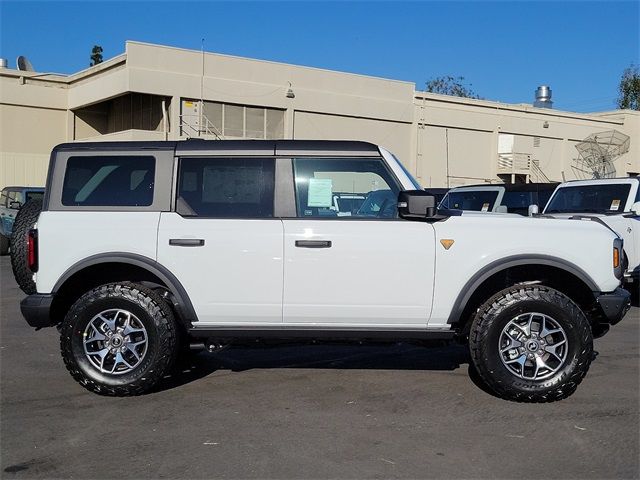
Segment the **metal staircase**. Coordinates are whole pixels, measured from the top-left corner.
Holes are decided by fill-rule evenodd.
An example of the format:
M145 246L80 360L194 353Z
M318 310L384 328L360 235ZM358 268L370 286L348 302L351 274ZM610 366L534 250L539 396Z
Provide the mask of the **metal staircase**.
M224 137L222 133L204 114L180 114L180 133L188 138L210 138L223 141Z
M499 153L498 158L497 175L510 183L518 183L517 180L521 180L525 183L547 183L551 181L542 170L539 165L539 161L531 158L532 154L524 153L512 152L510 153Z

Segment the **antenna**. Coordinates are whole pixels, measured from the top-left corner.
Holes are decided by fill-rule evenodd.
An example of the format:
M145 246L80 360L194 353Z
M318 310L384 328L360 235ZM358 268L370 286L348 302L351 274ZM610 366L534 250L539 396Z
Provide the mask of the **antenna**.
M204 105L203 96L205 68L205 59L204 44L205 40L203 37L201 40L201 76L200 87L199 124L199 129L202 130L203 126Z
M23 71L35 71L31 63L27 58L27 57L21 55L17 57L16 62L17 65L17 69Z
M200 101L202 104L203 100L203 87L205 71L205 55L204 46L205 40L203 37L201 40L201 51L202 59L201 72L200 93Z
M589 135L583 141L576 144L576 148L579 154L578 158L574 159L573 171L579 179L588 179L611 178L616 177L616 169L614 163L617 158L629 151L630 143L630 137L616 130L611 130Z

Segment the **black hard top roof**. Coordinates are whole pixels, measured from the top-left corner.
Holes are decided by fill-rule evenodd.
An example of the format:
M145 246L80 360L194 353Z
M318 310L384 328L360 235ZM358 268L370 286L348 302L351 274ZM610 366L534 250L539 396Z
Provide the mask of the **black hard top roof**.
M40 191L44 191L44 187L26 186L6 186L1 188L3 189L1 190L25 190Z
M325 152L340 152L344 154L365 155L379 155L379 148L371 143L360 141L308 140L220 140L188 139L177 141L128 141L106 142L81 142L60 144L53 149L54 152L65 151L95 150L100 151L145 150L175 150L176 154L185 154L209 151L223 153L235 153L243 155L257 154L264 155L310 155Z

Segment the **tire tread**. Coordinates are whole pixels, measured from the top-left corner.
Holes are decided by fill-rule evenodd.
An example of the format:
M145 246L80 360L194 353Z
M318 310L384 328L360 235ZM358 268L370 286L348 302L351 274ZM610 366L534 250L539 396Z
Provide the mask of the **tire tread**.
M482 305L476 314L471 327L469 338L469 346L472 359L478 373L483 382L502 398L519 402L538 403L546 403L561 400L573 394L587 373L592 359L593 345L590 325L580 308L569 298L557 290L539 285L533 286L518 286L509 288L499 292ZM529 392L525 393L505 383L497 382L492 374L484 365L483 357L488 336L493 324L504 309L516 302L532 300L549 302L566 311L571 318L577 319L576 326L579 335L583 341L583 348L577 355L578 361L569 376L563 380L561 384L553 389L540 392Z
M85 388L97 394L109 396L135 396L148 392L169 371L176 359L177 341L176 324L172 311L157 293L141 285L128 282L101 285L86 293L76 301L67 314L61 326L60 349L67 369L75 380ZM96 381L85 375L75 361L72 349L72 336L74 331L75 319L83 310L97 301L113 297L128 299L146 310L154 321L156 327L159 340L158 348L159 352L156 358L156 364L147 374L136 381L124 385L114 386L107 386Z

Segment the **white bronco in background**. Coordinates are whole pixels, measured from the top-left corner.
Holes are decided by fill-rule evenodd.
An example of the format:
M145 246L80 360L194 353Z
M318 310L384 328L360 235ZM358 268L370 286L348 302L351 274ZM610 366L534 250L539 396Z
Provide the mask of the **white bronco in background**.
M593 339L622 319L629 307L629 293L621 289L623 241L614 233L596 222L570 222L517 217L489 217L480 213L436 210L435 203L390 152L364 142L301 141L215 141L193 140L178 142L64 143L53 150L42 211L33 215L28 236L27 265L16 275L31 294L20 303L23 314L32 327L58 326L63 359L72 376L89 390L106 395L130 395L148 391L167 373L184 343L202 342L212 347L253 339L413 340L456 338L469 344L472 361L484 382L501 398L538 403L569 397L586 374L593 356ZM334 202L336 192L364 197L363 203L340 216Z
M627 258L623 260L628 263L624 276L625 283L637 292L639 288L640 274L640 178L636 177L625 178L572 181L564 183L558 186L544 209L543 214L552 216L556 218L566 218L582 216L586 218L598 218L620 236L624 241L624 249ZM581 238L576 243L582 242Z

